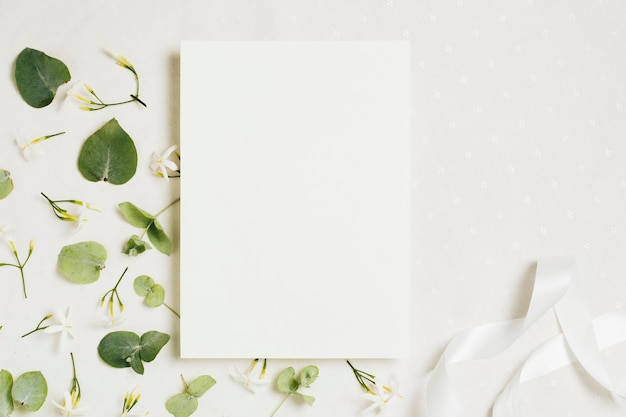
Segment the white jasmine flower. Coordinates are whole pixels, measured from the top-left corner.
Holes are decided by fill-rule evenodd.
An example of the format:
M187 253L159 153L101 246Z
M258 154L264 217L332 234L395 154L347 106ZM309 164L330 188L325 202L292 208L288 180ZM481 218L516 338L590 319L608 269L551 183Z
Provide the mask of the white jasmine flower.
M395 397L402 398L402 397L398 392L398 387L396 382L391 382L391 387L377 384L375 385L376 393L367 393L362 395L362 398L366 399L373 403L361 412L365 413L371 411L380 410L384 406L392 401Z
M177 146L173 145L168 148L162 153L153 152L152 157L152 161L150 165L151 170L154 174L163 178L167 181L169 181L168 169L172 171L178 171L178 167L176 163L168 159L172 153L176 150Z
M101 104L93 100L93 98L96 98L95 93L86 83L82 82L75 82L71 88L67 90L67 93L65 102L77 102L81 104L80 109L85 110L96 110L102 107Z
M64 395L64 400L62 404L57 403L53 400L51 400L53 404L57 407L58 411L65 417L84 415L88 410L87 408L78 408L78 404L80 401L80 397L75 389L70 392L66 391Z
M100 305L101 313L101 317L103 321L107 327L112 327L123 322L126 318L123 304L113 302L113 298L112 296L108 303L105 303L104 300L101 300Z
M34 155L35 151L33 149L34 146L39 143L51 138L65 133L66 132L62 132L54 134L42 136L31 140L27 139L23 137L19 136L14 140L22 152L23 155L26 160L30 160Z
M265 385L271 381L264 379L266 367L266 360L264 360L264 364L260 374L258 377L253 377L251 374L259 359L255 359L252 363L248 370L244 372L237 368L231 366L230 373L231 378L237 382L244 384L245 388L251 392L256 394L255 386Z
M130 62L129 60L119 53L107 47L108 48L104 48L105 52L113 58L115 59L117 64L123 67L128 69L134 73L136 73L134 66Z
M53 317L57 317L59 324L49 326L42 331L49 334L54 333L61 333L60 342L60 348L63 350L67 341L68 336L74 338L73 330L73 326L69 322L69 306L65 315L60 311L57 312L57 315L53 315Z

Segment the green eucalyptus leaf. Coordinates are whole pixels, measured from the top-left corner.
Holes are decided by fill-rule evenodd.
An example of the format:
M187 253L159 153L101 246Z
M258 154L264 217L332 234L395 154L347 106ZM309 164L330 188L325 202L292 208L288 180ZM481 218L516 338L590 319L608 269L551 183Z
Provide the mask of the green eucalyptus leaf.
M118 207L127 221L132 225L139 228L147 228L151 224L155 217L131 203L129 202L124 202L119 204L118 203Z
M300 373L300 384L304 387L308 388L319 376L319 370L315 365L311 365L304 368Z
M28 411L37 411L42 406L46 399L48 390L47 383L42 373L38 371L31 371L20 375L14 382L11 393L14 401L18 402L22 406Z
M169 256L171 252L172 248L172 244L170 239L164 231L162 227L159 222L155 219L151 225L147 229L147 234L150 241L154 245L156 249L165 254Z
M83 145L79 154L78 165L79 170L85 179L92 182L103 181L118 185L126 183L134 176L137 166L137 152L132 138L124 131L114 117L86 140Z
M11 393L12 388L13 384L13 378L11 373L4 369L0 371L0 417L7 417L13 412L14 408L14 402Z
M107 258L107 251L101 244L91 241L81 242L63 247L58 256L58 263L61 273L72 282L83 284L95 282L99 278L101 270L105 267L105 262Z
M144 297L148 295L155 284L154 280L150 277L146 275L141 275L136 277L133 283L133 287L137 295Z
M12 179L9 171L0 169L0 200L5 198L13 191L14 187Z
M292 393L296 392L300 385L298 381L294 378L295 376L295 371L293 367L289 367L280 372L277 378L277 387L279 391L286 393Z
M131 367L132 356L138 356L137 354L141 347L140 338L136 333L125 331L117 331L106 334L101 340L98 346L98 351L99 355L103 361L113 367L118 368Z
M189 417L196 410L198 406L198 402L197 398L190 395L186 393L179 393L169 398L166 403L166 408L170 414L171 414L175 417Z
M28 105L37 108L41 108L50 104L53 100L59 86L70 81L71 77L67 66L61 61L35 49L27 48L21 51L16 60L15 73L15 79L19 93Z
M164 303L165 291L163 287L159 284L155 284L152 288L151 291L146 298L146 302L148 306L153 307L158 307Z
M139 352L139 355L143 361L150 362L154 360L159 352L163 347L170 339L170 335L156 331L150 331L143 334L140 341L141 348Z
M142 360L141 361L140 355L136 354L130 357L130 365L133 370L138 374L143 375L144 373L144 366Z
M129 239L124 246L122 253L132 256L137 256L142 253L149 249L152 249L151 245L147 242L141 239L136 235L132 235Z
M212 377L208 375L201 375L193 380L187 387L186 393L194 397L200 397L216 384L216 380Z

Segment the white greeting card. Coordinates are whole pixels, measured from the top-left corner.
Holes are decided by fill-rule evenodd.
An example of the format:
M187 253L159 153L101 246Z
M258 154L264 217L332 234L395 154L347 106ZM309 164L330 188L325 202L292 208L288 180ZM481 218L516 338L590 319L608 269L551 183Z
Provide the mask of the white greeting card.
M181 43L181 356L191 358L384 358L407 356L409 351L410 285L410 61L408 42L209 42L191 41Z

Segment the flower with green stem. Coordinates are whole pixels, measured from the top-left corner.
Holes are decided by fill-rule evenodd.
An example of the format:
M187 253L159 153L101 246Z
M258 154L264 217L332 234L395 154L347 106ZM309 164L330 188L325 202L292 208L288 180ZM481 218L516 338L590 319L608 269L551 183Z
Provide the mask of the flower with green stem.
M128 70L134 75L136 87L134 94L130 94L131 99L114 102L110 102L108 103L102 100L88 84L82 82L82 86L78 84L78 88L84 88L86 93L77 91L77 87L72 88L68 93L69 96L77 100L82 104L80 108L86 111L93 111L103 109L107 107L120 105L129 103L136 102L147 108L147 105L139 97L139 90L140 86L138 73L134 67L127 58L120 54L105 47L105 52L115 59L117 64Z
M101 299L99 304L100 308L103 312L102 316L104 321L109 325L113 326L123 321L124 319L124 311L125 307L118 293L118 287L128 269L127 266L113 288L106 292ZM114 307L117 303L117 309ZM108 302L106 301L108 296Z
M89 221L85 214L86 210L101 211L99 208L89 203L79 200L72 199L56 200L52 200L41 191L41 195L48 201L54 214L57 218L63 221L67 221L76 222L78 230L84 222ZM79 211L76 213L71 213L69 210L65 209L59 205L65 203L72 204L79 207Z
M168 182L170 178L180 178L180 169L176 163L168 159L171 155L173 153L178 159L180 162L180 154L176 151L177 145L173 145L168 148L162 153L153 152L152 157L152 161L150 165L151 170L154 174L163 178ZM168 170L177 174L171 175Z
M26 258L23 262L21 261L14 243L12 240L9 240L9 244L10 244L13 255L15 257L16 263L0 263L0 267L5 266L9 266L14 267L20 270L23 292L24 298L27 298L26 286L25 281L24 269L26 265L30 259L34 249L34 240L31 240L30 242L28 254Z
M32 334L38 331L40 331L48 328L49 326L50 325L42 326L42 325L45 321L53 317L53 314L48 314L40 321L34 329L26 333L21 336L23 338Z
M26 160L31 160L33 153L33 147L37 144L41 142L45 141L56 136L64 134L66 132L61 132L57 133L43 136L33 139L16 138L16 143L22 152L23 155Z
M78 408L81 397L81 388L77 377L75 363L73 353L70 353L73 373L72 384L70 390L65 392L63 403L59 404L53 400L51 400L61 414L65 417L70 417L73 415L84 415L88 409L84 408Z
M252 362L246 372L244 372L237 368L232 367L230 371L230 375L232 379L243 384L250 392L255 393L255 386L260 385L264 385L270 382L268 379L265 379L266 370L267 366L267 359L264 359L262 368L258 377L253 377L252 372L256 366L260 359L256 358Z
M63 350L67 342L68 337L74 338L73 325L69 321L69 306L66 310L65 315L59 309L57 312L58 324L54 325L48 326L42 329L44 333L50 334L55 333L61 333L60 340L60 349Z
M126 392L123 403L122 411L119 417L126 417L137 416L134 414L128 414L132 409L138 402L142 394L136 394L137 386L132 391ZM149 414L146 411L145 415Z
M375 384L376 392L369 392L362 395L363 398L373 403L362 411L364 413L371 411L381 410L380 409L388 404L395 398L403 398L398 392L398 388L397 383L393 382L388 385L390 386Z

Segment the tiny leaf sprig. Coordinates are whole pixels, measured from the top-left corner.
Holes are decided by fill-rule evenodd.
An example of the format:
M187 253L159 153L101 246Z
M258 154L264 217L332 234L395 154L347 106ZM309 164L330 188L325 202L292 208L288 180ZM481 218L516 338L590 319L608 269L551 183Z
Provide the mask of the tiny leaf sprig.
M113 326L123 320L123 315L125 308L124 304L119 296L118 287L125 275L129 267L126 267L113 288L112 288L105 293L101 299L99 305L100 309L104 309L103 317L109 324ZM115 304L117 304L117 309L118 313L116 314ZM106 301L108 296L108 302Z
M282 405L294 394L300 396L307 405L312 406L315 400L315 397L299 392L300 387L309 388L314 381L319 377L319 369L313 365L309 365L301 370L300 374L296 377L295 369L292 367L285 368L278 376L277 381L277 387L280 392L286 393L286 395L280 403L279 403L270 417L274 417Z
M130 94L131 99L108 103L102 100L88 84L84 83L79 87L83 87L87 92L79 92L74 89L70 90L69 95L83 104L80 108L86 111L94 111L103 109L107 107L136 102L147 108L146 103L139 98L140 85L139 76L133 64L125 57L119 53L106 48L104 51L116 60L116 64L126 69L132 73L135 79L136 88L134 94Z
M23 293L24 298L27 298L26 284L25 279L24 269L30 259L32 254L34 250L34 240L30 241L28 253L24 261L21 261L14 242L10 239L9 244L10 244L12 253L17 263L0 263L0 267L7 266L13 267L19 269L21 278Z
M136 277L133 284L134 290L137 295L145 297L146 304L151 307L157 307L163 305L180 319L180 314L170 306L164 302L165 292L164 288L159 284L158 284L150 277L146 275L141 275Z
M163 213L180 201L180 197L171 202L165 207L153 215L129 202L124 202L117 205L126 220L133 226L144 229L141 235L132 235L123 248L123 253L128 255L135 256L150 248L149 244L142 239L146 235L155 248L161 252L169 256L172 249L172 242L157 219Z
M195 412L198 406L198 399L216 384L216 380L209 375L202 375L194 379L191 383L187 383L182 374L181 377L182 381L185 388L184 392L174 395L167 400L166 407L169 413L176 417L188 417Z

